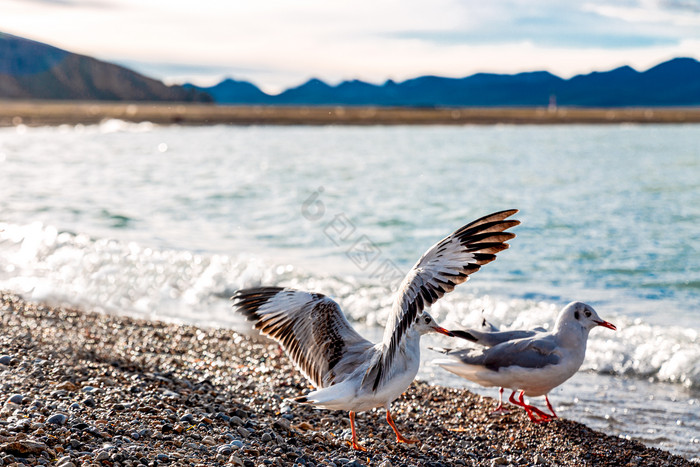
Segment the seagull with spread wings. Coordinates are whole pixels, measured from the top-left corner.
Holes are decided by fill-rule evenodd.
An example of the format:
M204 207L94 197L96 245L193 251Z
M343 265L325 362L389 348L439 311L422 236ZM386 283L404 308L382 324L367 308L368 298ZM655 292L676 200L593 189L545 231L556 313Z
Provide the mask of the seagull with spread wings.
M276 287L263 287L240 290L232 297L234 308L245 315L261 333L276 340L296 366L317 390L292 400L325 409L349 411L352 435L352 448L366 450L357 441L355 429L355 413L378 407L386 407L386 418L400 443L413 443L419 441L404 437L394 425L389 405L406 390L416 376L420 362L420 336L431 331L451 336L450 331L440 327L424 309L465 281L483 265L495 260L496 254L509 246L506 242L516 236L506 230L519 224L517 220L506 219L518 211L514 209L490 214L462 227L430 248L418 261L401 283L387 323L382 341L374 344L360 336L351 326L336 302L321 294Z

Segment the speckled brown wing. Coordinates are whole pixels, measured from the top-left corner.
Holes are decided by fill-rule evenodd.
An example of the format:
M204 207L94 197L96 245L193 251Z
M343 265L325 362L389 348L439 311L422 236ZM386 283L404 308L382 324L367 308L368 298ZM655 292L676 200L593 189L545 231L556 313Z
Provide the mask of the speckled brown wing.
M508 248L506 241L514 238L515 234L504 231L519 224L517 220L506 219L519 211L516 209L497 212L480 218L462 227L430 248L419 260L405 278L402 283L385 329L383 341L384 348L382 356L367 373L365 380L371 379L373 389L377 388L387 373L386 369L390 366L398 350L401 340L411 325L425 308L433 304L445 294L451 292L455 286L468 280L469 275L479 270L481 266L496 259L496 253Z
M336 302L321 294L276 287L263 287L240 290L232 297L234 309L246 315L249 320L253 321L256 329L280 343L289 357L305 376L318 388L326 387L338 382L338 375L347 376L358 364L363 363L362 354L374 345L362 337L352 328Z

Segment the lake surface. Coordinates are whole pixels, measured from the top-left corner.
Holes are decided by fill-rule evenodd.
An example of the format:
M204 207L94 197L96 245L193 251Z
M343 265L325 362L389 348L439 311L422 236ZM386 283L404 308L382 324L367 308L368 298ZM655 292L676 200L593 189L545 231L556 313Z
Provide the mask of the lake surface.
M99 125L0 129L0 287L33 299L155 319L240 328L242 321L232 314L228 298L237 288L261 285L291 286L331 295L368 337L378 340L391 303L391 292L427 248L462 225L496 210L517 208L520 224L508 250L435 305L430 312L445 326L475 326L484 318L505 329L551 325L559 308L574 300L586 301L619 330L593 329L582 371L549 395L560 415L615 435L626 436L691 457L699 455L700 443L700 125L328 127L178 127L108 121ZM497 396L496 388L479 388L429 364L437 355L425 348L419 377L440 384L466 386L485 395ZM424 345L456 345L447 339L429 337Z

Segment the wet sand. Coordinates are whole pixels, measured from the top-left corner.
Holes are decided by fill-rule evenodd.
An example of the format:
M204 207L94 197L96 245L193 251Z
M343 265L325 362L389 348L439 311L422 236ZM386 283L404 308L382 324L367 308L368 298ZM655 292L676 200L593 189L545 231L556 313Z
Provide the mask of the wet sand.
M490 416L495 402L462 389L435 387L417 381L391 406L397 425L406 435L422 440L418 445L396 444L383 410L358 414L358 436L368 452L356 452L347 445L350 433L347 413L287 404L283 399L304 393L309 386L274 344L256 342L225 329L205 329L30 303L6 292L1 297L0 358L0 465L124 466L151 465L235 465L239 466L334 465L424 466L457 465L694 465L684 458L639 443L598 433L579 423L562 419L540 425L531 424L522 411L514 410L506 415Z
M222 106L210 104L96 102L66 101L0 101L0 126L27 125L32 126L70 124L94 124L109 119L119 119L132 122L142 122L147 121L158 124L189 124L196 125L219 124L249 125L260 124L289 125L342 125L479 124L558 124L587 123L592 124L617 123L700 123L700 107L678 108L585 108L563 107L555 108L537 107L487 108L428 108L356 107L326 106Z

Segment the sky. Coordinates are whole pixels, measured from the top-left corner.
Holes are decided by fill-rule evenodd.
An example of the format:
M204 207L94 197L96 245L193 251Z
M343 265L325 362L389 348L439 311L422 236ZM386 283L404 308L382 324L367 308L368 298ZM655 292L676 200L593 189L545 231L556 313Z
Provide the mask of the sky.
M640 72L674 57L700 58L700 0L302 0L0 0L0 31L17 35L125 66L170 84L190 82L207 87L227 77L250 81L271 94L298 85L315 76L332 84L354 78L379 84L389 79L399 81L425 75L460 77L479 72L512 73L544 69L565 78L594 71L604 71L628 64Z

